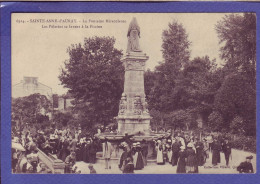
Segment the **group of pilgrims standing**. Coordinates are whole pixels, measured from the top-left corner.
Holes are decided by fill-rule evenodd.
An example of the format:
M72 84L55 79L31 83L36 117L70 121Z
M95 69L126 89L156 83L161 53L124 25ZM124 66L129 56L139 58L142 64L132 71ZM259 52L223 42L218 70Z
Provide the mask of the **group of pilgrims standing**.
M206 162L209 157L209 152L212 151L212 165L215 166L220 163L220 152L223 151L225 158L227 167L229 164L229 159L231 155L231 145L228 139L226 138L223 139L213 138L213 136L209 134L200 141L200 139L192 136L186 136L179 134L176 137L169 139L156 140L156 149L157 155L156 160L158 164L162 165L168 162L173 166L177 166L176 173L199 173L199 166L203 166Z
M144 168L147 164L148 146L147 142L144 139L141 143L139 142L131 142L125 141L120 144L118 148L122 149L123 151L120 157L118 168L124 173L134 173L134 170L140 170ZM110 161L112 152L112 146L111 142L106 139L105 140L102 144L103 144L103 157L105 160L105 169L111 169Z

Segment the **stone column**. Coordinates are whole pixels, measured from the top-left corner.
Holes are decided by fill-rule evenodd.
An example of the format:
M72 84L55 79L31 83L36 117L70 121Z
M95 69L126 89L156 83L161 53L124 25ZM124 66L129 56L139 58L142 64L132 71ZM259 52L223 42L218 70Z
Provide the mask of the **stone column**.
M124 92L121 99L119 109L119 114L117 118L118 122L118 131L122 134L129 133L129 134L141 132L145 134L149 132L150 126L150 120L151 118L148 111L147 107L147 103L145 98L144 85L144 79L145 63L149 57L145 53L141 52L131 52L126 54L122 61L125 69Z

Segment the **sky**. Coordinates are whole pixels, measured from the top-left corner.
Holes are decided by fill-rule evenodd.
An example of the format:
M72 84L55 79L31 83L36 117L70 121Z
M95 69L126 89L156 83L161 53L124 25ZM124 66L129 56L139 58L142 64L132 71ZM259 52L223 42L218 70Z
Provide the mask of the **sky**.
M221 20L227 14L221 13L148 13L84 13L86 14L78 13L43 13L12 13L12 86L18 83L26 76L38 77L39 82L51 87L53 93L64 94L68 90L64 88L58 78L61 69L64 65L64 61L69 59L67 48L72 44L83 43L85 37L100 36L113 36L116 40L115 47L121 50L125 53L127 44L127 32L129 24L134 16L139 24L141 34L140 43L141 49L150 57L146 64L146 68L153 70L159 61L163 61L161 49L162 41L162 31L168 28L169 22L176 20L183 25L188 35L188 40L192 42L190 47L191 53L191 58L208 55L211 60L215 58L218 65L220 66L224 63L219 57L219 51L220 47L219 42L215 28L216 23ZM108 22L105 20L118 20L122 21L118 23ZM93 28L93 26L98 26L103 28Z

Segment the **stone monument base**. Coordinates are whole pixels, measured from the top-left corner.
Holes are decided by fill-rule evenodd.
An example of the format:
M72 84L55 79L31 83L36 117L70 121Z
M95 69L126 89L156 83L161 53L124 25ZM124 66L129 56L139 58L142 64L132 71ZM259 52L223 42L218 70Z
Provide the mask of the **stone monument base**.
M147 135L150 133L150 122L151 118L150 116L146 117L137 116L127 117L119 117L119 116L115 119L117 119L118 125L118 133L123 135L127 133L128 134L134 134L141 133Z

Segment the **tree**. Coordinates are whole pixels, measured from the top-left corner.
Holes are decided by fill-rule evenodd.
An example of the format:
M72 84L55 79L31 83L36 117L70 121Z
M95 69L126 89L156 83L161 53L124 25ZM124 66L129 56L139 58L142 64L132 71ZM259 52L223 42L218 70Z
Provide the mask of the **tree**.
M191 61L186 64L182 72L182 77L176 85L185 90L185 93L180 93L186 95L181 98L180 106L184 109L189 108L193 109L194 113L201 115L204 121L207 121L207 118L212 111L214 102L214 99L216 92L220 87L223 79L223 73L220 68L217 67L215 59L210 60L208 56L203 57L199 57L195 58Z
M68 122L73 122L74 119L75 121L75 119L72 114L71 112L57 112L56 113L55 112L53 116L53 120L56 124L56 125L60 126L64 127L62 126L66 126L71 123Z
M21 123L20 125L26 123L30 125L37 123L41 123L45 122L49 120L49 116L48 115L52 110L52 104L50 100L48 100L46 96L36 93L38 94L33 94L25 97L13 98L12 101L12 119L13 121L17 121Z
M192 124L193 125L197 123L193 123L196 121L195 118L194 114L191 109L187 109L185 110L180 110L174 111L168 114L168 124L169 124L176 130L177 127L183 129L190 130Z
M235 14L226 15L223 19L217 23L216 28L220 42L223 45L220 50L221 54L221 58L226 61L226 67L231 71L239 71L246 76L253 89L255 89L256 83L256 13L244 13L243 15Z
M123 76L124 70L120 59L122 55L122 51L114 48L115 40L114 38L106 37L93 37L84 39L84 45L76 44L68 48L70 59L65 62L65 66L61 71L59 78L64 87L69 88L69 92L75 100L74 112L78 114L79 120L82 126L91 128L94 124L99 123L104 125L110 123L117 114L119 101L123 90Z
M241 127L247 135L255 135L256 121L256 13L244 13L243 15L237 14L232 14L225 16L222 20L217 23L216 28L220 42L222 46L220 50L221 54L221 58L225 60L226 62L223 68L225 75L224 81L220 88L217 92L214 103L214 108L218 110L221 114L225 123L226 128L232 128L242 123ZM237 121L239 116L244 121Z
M161 128L164 128L164 124L162 123L164 123L163 118L164 120L164 114L159 111L160 110L151 109L150 112L151 118L152 116L151 122L151 126L153 130L154 128L157 133Z
M256 119L256 94L255 92L245 78L245 76L237 74L229 74L225 79L221 87L218 91L215 98L214 104L214 108L220 112L225 122L225 126L230 129L230 124L235 116L239 116L243 118L245 124L246 130L246 134L255 135Z
M160 110L163 113L168 113L179 108L176 105L180 99L179 98L179 94L182 93L182 88L178 91L175 90L177 80L182 69L184 65L188 62L190 55L189 47L191 43L188 40L188 36L183 26L176 21L174 21L168 25L168 29L164 30L162 34L162 38L163 42L162 46L162 50L164 61L160 65L155 68L155 71L152 79L154 80L153 85L149 90L148 101L149 105L156 110Z
M245 125L243 121L243 118L239 116L235 116L230 125L231 131L234 133L242 133L243 135L244 131L244 127Z
M162 36L163 43L162 46L162 50L164 61L165 63L174 65L170 69L175 69L177 73L181 69L185 63L189 61L190 53L189 47L191 43L191 42L188 41L188 36L182 24L178 23L177 21L173 21L173 22L168 24L169 28L168 29L163 31Z
M209 115L208 120L208 125L212 131L220 131L223 126L223 120L222 116L219 112L215 111L214 111Z

